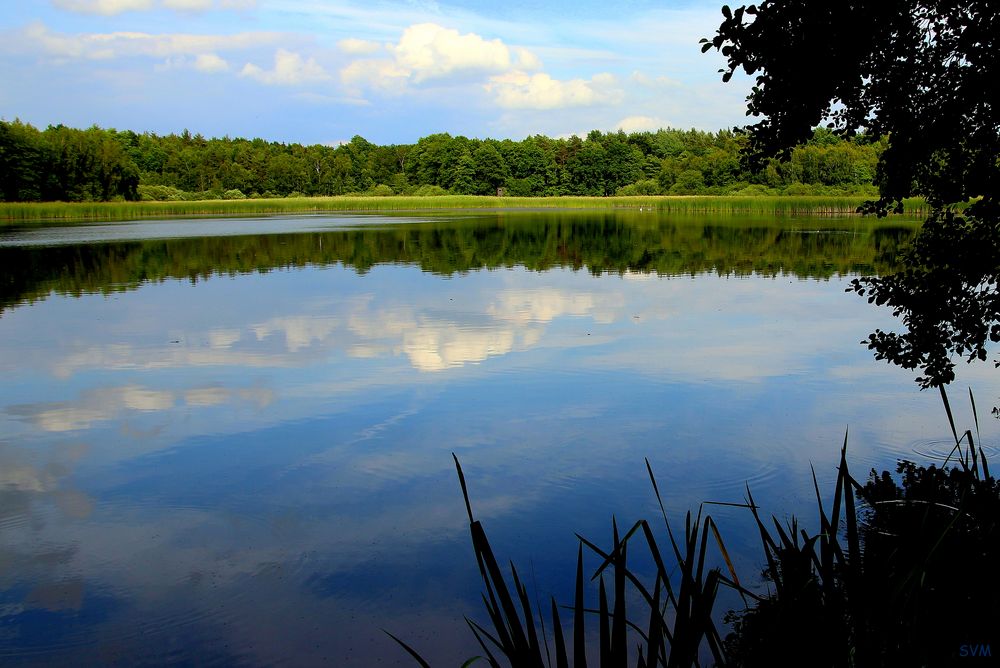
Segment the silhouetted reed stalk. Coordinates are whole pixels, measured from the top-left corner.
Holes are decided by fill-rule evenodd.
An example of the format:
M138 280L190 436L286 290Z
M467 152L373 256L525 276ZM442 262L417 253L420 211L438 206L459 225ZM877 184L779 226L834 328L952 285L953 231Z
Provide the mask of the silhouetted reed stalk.
M716 666L769 666L786 661L817 666L939 665L957 652L959 639L987 641L1000 599L1000 585L987 575L1000 548L1000 492L978 440L978 418L970 391L976 433L958 434L946 393L940 391L956 444L945 464L954 459L957 465L946 470L900 462L901 485L872 469L869 482L863 486L849 473L845 435L829 514L812 471L820 531L810 535L793 516L784 525L775 517L764 520L748 486L744 504L721 504L748 508L757 527L766 564L762 573L768 588L762 595L742 585L714 520L700 507L697 514L686 513L683 534L676 534L668 519L657 481L647 459L647 472L661 512L667 539L665 551L646 520L639 520L622 536L613 517L611 549L607 550L579 535L574 601L572 607L572 635L568 644L559 607L553 598L550 607L551 635L540 605L533 609L515 566L510 565L512 586L508 586L481 523L474 516L464 474L456 456L455 463L470 523L470 533L485 591L483 598L490 628L466 619L484 654L463 665L482 659L498 668L503 658L510 666L587 667L588 623L597 625L599 667L698 666L706 648ZM745 609L725 614L733 630L724 640L716 625L714 610L720 585L731 587L743 598ZM645 584L627 564L628 545L637 539L649 553L656 570L651 584ZM586 603L583 557L584 546L602 560L590 579L598 584L596 609ZM625 616L635 596L647 612L637 619ZM428 665L414 649L392 635L423 667ZM720 556L727 573L709 561ZM976 614L984 606L993 608L981 617Z

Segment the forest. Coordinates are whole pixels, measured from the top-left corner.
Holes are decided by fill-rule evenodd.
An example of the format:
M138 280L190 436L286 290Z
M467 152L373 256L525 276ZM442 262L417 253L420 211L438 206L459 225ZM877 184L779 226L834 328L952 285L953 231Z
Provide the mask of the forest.
M668 129L634 133L592 131L585 137L551 138L537 134L520 141L470 138L443 133L423 137L414 144L378 146L359 136L337 146L291 144L230 137L208 139L188 131L165 135L93 127L82 130L59 125L40 130L19 120L0 122L0 202L61 201L72 202L230 199L346 195L433 195L460 194L513 196L712 195L878 195L873 182L886 139L862 135L844 138L818 127L809 140L751 169L739 155L748 138L736 132Z

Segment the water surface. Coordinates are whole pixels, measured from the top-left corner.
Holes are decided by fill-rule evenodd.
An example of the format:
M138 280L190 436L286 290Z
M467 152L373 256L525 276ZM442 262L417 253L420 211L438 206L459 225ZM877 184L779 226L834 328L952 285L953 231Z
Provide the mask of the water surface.
M938 396L917 391L912 375L876 361L859 342L876 327L896 327L889 313L844 290L854 275L889 271L915 226L854 219L718 219L613 213L498 212L409 216L308 216L134 223L6 231L0 241L0 658L4 664L120 663L412 665L381 629L401 635L435 663L455 665L478 652L462 616L482 620L480 586L451 453L463 460L474 505L499 553L518 564L540 596L570 601L577 532L606 544L613 514L623 525L655 514L655 501L644 474L648 457L673 514L706 501L741 501L749 482L759 503L780 516L810 511L810 464L830 484L846 429L855 471L891 466L896 457L932 457L948 433ZM739 564L751 581L761 559L745 511L714 507ZM986 406L997 394L997 384L987 366L958 369ZM996 443L996 423L983 419L983 441Z

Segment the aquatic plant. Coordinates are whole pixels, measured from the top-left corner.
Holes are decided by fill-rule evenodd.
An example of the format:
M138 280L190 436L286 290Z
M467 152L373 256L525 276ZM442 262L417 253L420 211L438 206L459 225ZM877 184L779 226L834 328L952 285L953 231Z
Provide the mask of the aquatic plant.
M786 661L817 666L947 665L959 657L990 655L989 641L1000 604L1000 584L987 576L1000 549L1000 486L993 477L978 437L978 418L970 391L976 438L969 429L959 436L944 388L941 394L956 445L941 468L900 462L901 483L872 469L864 486L849 473L845 435L829 513L813 470L820 530L809 534L794 516L784 523L773 517L764 521L748 487L744 505L751 514L759 534L766 564L762 573L768 589L761 595L740 582L715 521L700 508L694 517L688 511L679 541L671 527L652 468L645 464L662 515L668 542L663 550L647 520L639 520L622 536L613 518L611 547L608 551L579 535L574 603L566 609L572 613L572 642L568 645L559 605L551 599L549 615L551 634L546 631L544 611L532 608L527 590L511 563L509 587L480 521L474 517L464 474L456 456L455 463L470 523L470 533L485 590L483 602L490 621L488 626L466 619L484 653L464 665L483 659L491 665L532 666L583 667L590 660L601 666L698 666L707 654L717 666L771 666ZM724 615L732 630L723 640L718 629L715 608L720 585L734 589L744 598L745 609ZM639 540L656 566L651 586L627 565L629 542ZM590 579L598 581L597 608L586 604L583 563L584 546L602 560ZM428 666L417 650L390 634L421 665ZM709 545L714 544L727 572L712 564ZM588 617L597 627L597 649L585 628ZM636 600L643 614L626 617Z
M49 202L0 202L0 226L6 225L60 221L104 221L189 216L255 215L277 213L300 213L346 211L421 211L465 209L633 209L654 212L699 212L786 215L825 214L854 215L865 199L860 196L644 196L622 197L504 197L461 195L439 196L351 196L254 199L218 199L187 201ZM907 201L907 213L920 213L923 207L921 199Z
M512 666L556 666L560 668L579 667L588 665L587 617L592 617L598 633L597 666L627 665L633 655L638 666L687 666L696 664L702 644L706 643L717 663L724 663L722 639L712 614L720 583L739 587L739 581L717 527L709 515L687 513L683 535L678 543L667 517L649 461L646 466L660 505L670 545L670 553L664 556L647 521L639 520L623 536L612 519L612 545L608 551L579 535L574 602L568 609L572 614L572 637L569 645L556 600L550 600L551 646L542 609L533 610L528 593L512 563L510 567L511 586L505 578L481 522L474 517L465 479L458 457L454 458L469 518L471 538L485 589L483 600L492 631L474 620L466 619L490 666L501 667L500 656ZM640 536L657 566L652 585L647 587L627 565L628 542ZM590 579L598 581L597 608L587 605L583 564L584 546L602 560ZM648 618L637 622L625 616L633 596L638 598L649 610ZM708 546L714 542L727 566L729 577L709 564ZM419 652L389 633L422 666L428 665ZM678 578L666 564L675 562L679 568Z

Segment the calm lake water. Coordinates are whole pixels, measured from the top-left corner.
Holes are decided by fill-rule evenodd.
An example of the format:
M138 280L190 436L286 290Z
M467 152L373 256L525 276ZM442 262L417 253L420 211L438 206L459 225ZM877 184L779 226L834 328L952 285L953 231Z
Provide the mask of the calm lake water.
M623 526L658 513L643 459L648 458L674 518L703 501L743 501L746 483L767 512L803 515L815 527L810 463L825 490L831 486L846 430L855 476L905 457L927 463L948 450L948 428L938 394L918 391L912 374L876 361L860 341L876 328L898 327L890 313L845 290L853 276L891 270L898 250L916 230L914 224L856 219L664 217L649 213L486 212L389 216L335 215L143 222L0 231L0 664L413 665L382 629L404 638L435 664L456 665L479 652L462 617L486 621L479 598L481 589L451 452L462 459L474 507L501 558L513 560L539 598L571 602L578 533L606 546L614 515ZM979 401L983 442L992 453L999 429L988 413L1000 391L992 365L962 366L951 396L961 425L972 426L965 390L971 384ZM744 578L753 584L762 557L746 510L711 505Z

